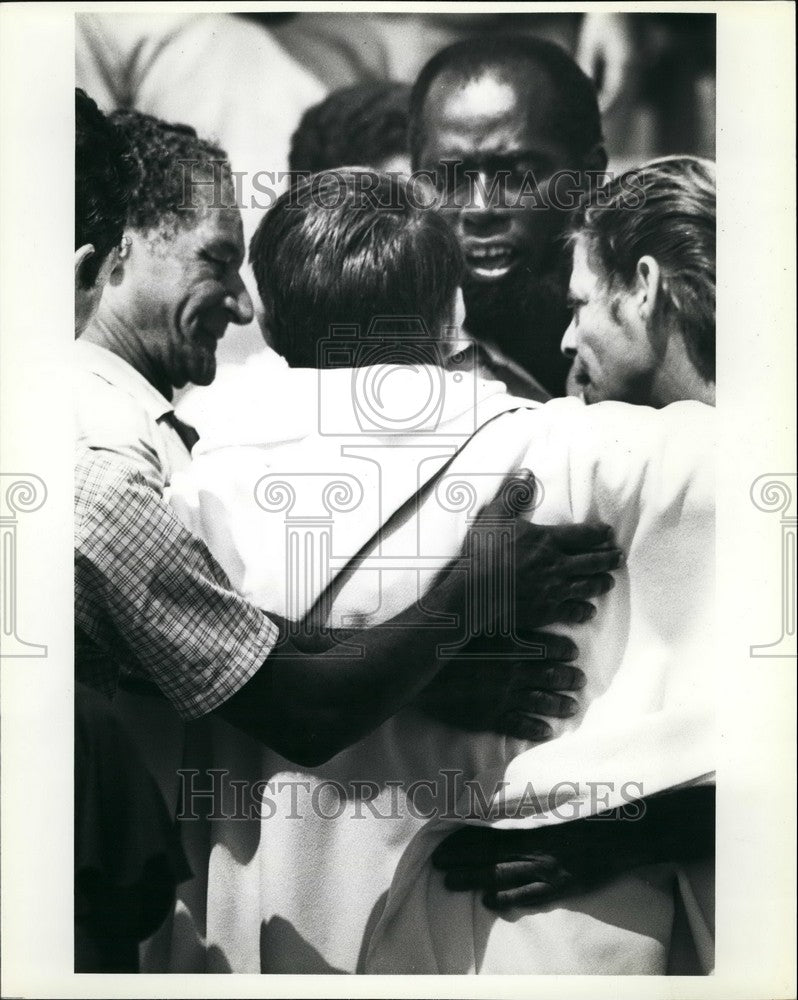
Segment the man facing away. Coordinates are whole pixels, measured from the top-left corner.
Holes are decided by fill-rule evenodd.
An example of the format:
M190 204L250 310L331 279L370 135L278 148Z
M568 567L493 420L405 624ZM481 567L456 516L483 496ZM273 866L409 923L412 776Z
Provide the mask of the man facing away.
M231 193L229 167L220 149L199 139L189 127L167 124L133 111L112 115L141 169L139 183L132 197L123 249L110 267L109 286L94 318L77 343L78 367L77 399L78 447L117 458L141 475L158 500L166 496L177 470L187 467L197 431L177 418L170 401L172 390L188 384L209 385L215 377L215 348L229 321L247 323L253 307L239 274L243 253L240 213L224 195ZM541 588L560 596L552 621L561 616L590 614L589 599L602 593L607 581L603 574L617 558L617 552L587 558L597 577L591 583L579 559L567 573L570 583L541 580ZM603 532L585 528L584 534L586 553ZM190 161L196 186L188 185L179 160ZM195 565L198 554L192 541L185 553ZM217 693L206 692L212 702L222 699L223 685ZM579 530L571 533L578 548ZM449 233L441 221L440 233ZM136 546L129 539L119 544Z
M506 396L502 387L447 371L427 352L463 319L457 267L447 266L454 238L435 213L416 206L404 181L376 174L367 194L357 171L317 175L277 204L259 229L249 251L277 347L293 365L269 381L271 369L253 363L192 403L206 442L178 499L198 516L211 546L243 591L261 603L295 599L283 592L296 530L310 533L311 495L319 478L362 484L362 498L330 520L335 536L317 549L335 556L335 565L302 577L293 615L312 604L336 620L374 621L406 602L416 561L438 557L464 530L467 511L496 475L527 461L541 488L540 520L566 521L600 511L611 512L631 546L630 579L606 597L600 615L579 630L590 648L585 711L557 724L552 744L497 744L479 720L470 735L432 726L418 711L435 702L434 682L416 703L321 768L296 773L281 761L229 742L227 756L237 760L237 781L269 777L261 823L220 825L209 876L218 905L213 938L234 968L267 971L663 971L673 915L668 886L651 887L628 867L711 852L712 789L678 789L712 770L698 650L706 641L710 582L705 555L711 524L711 477L704 461L710 445L711 411L692 402L658 412L610 404L590 414L578 400L556 400L542 407ZM420 821L446 813L444 772L469 777L526 773L516 758L561 786L567 773L635 774L643 793L671 792L649 800L648 822L614 824L579 818L551 831L484 829L485 839L441 838L443 829ZM510 907L544 897L550 907L561 893L578 893L565 935L549 920L543 934L507 948L506 925L470 901L439 895L440 876L421 875L414 896L411 842L437 846L448 890L480 890L491 906ZM440 387L440 410L413 424L414 387L428 377ZM424 817L413 811L420 783L438 807ZM277 802L271 790L289 787L304 795L304 805ZM521 910L518 928L538 927L536 912ZM250 900L230 921L227 896ZM255 865L246 845L256 843L269 862ZM666 575L677 550L681 584ZM629 917L616 929L611 914L628 905ZM481 655L495 664L501 651L487 644ZM471 920L491 946L483 956ZM412 319L423 319L426 338L411 331ZM323 879L306 877L310 857ZM311 808L324 790L333 798ZM433 294L419 292L433 278Z
M359 630L358 639L364 655L340 671L329 669L333 660L341 664L334 637L311 629L309 635L289 637L278 616L247 603L231 589L228 578L201 542L187 531L163 501L177 470L186 463L197 434L173 415L171 390L189 383L208 384L215 375L215 346L230 321L245 322L253 309L238 273L244 254L238 209L213 206L219 183L226 192L231 177L222 150L198 139L192 130L131 112L115 116L143 170L132 198L124 248L110 266L108 295L76 349L79 357L77 404L79 458L76 471L76 617L79 657L94 684L108 694L116 693L121 667L126 689L116 699L137 737L173 811L177 804L179 766L202 758L202 729L185 730L180 720L202 720L216 712L257 740L306 763L331 757L415 694L447 660L436 653L441 636L397 622L398 629ZM543 546L519 539L518 585L538 591L546 610L534 624L593 613L589 599L605 592L620 553L607 549L608 531L586 527L574 530L534 531ZM545 659L530 667L539 677L539 693L578 688L580 675L574 667L550 677ZM466 584L456 573L435 589L458 621L465 612ZM200 936L205 905L200 884L187 887L183 905L191 909ZM211 186L188 187L195 201L186 203L181 157ZM573 658L572 643L550 639L549 661ZM528 692L519 697L534 719L538 714ZM556 705L554 714L570 712L570 700ZM293 651L280 669L274 666L289 646ZM184 750L187 734L197 736L195 744Z

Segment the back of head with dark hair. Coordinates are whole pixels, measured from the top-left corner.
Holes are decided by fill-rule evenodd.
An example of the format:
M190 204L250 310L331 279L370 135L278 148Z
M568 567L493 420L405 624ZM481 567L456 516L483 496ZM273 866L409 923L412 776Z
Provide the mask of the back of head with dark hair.
M99 270L112 248L120 243L123 233L130 195L137 178L137 171L123 136L100 110L95 102L81 88L75 88L75 249L90 244L94 246L95 253L86 260L80 272L80 280L84 287L93 287Z
M353 362L339 361L319 350L334 324L357 328L356 336L364 338L376 317L418 318L431 338L438 338L452 317L453 300L463 272L462 254L455 233L438 213L418 207L408 195L408 183L394 175L349 170L324 172L300 182L293 190L282 195L261 222L250 244L250 258L274 345L293 367L332 367ZM392 332L400 339L404 322L395 323Z
M583 237L608 286L632 287L638 262L644 255L653 257L661 269L661 283L657 298L655 321L672 324L681 332L690 358L699 374L706 380L715 381L716 219L715 165L711 161L685 156L673 156L653 161L623 173L598 190L574 226L574 236Z
M559 99L560 111L554 124L554 138L560 141L578 157L583 157L603 141L598 104L594 85L565 50L555 44L542 39L524 35L511 36L490 34L480 38L469 38L449 46L432 57L422 69L412 89L410 100L409 145L414 169L418 168L424 141L424 107L431 87L440 78L445 76L457 84L477 79L487 71L523 71L531 65L546 73Z
M408 152L409 86L391 81L373 81L335 90L323 101L306 110L293 136L289 162L289 170L313 173L349 165L375 167L390 158Z
M195 130L188 125L167 123L155 117L133 110L118 110L109 117L123 135L139 168L139 180L131 198L128 214L128 225L135 230L168 232L178 222L192 224L196 217L189 206L201 207L201 192L206 199L222 199L221 180L225 177L230 178L226 152L215 144L199 138Z

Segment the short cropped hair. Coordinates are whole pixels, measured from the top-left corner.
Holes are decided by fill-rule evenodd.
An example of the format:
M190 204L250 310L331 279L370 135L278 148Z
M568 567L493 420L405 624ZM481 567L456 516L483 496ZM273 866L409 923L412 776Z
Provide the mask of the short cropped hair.
M335 90L324 100L306 111L293 135L289 160L289 170L313 173L349 165L376 167L384 161L407 152L410 86L392 81L373 81Z
M716 213L715 165L711 161L686 156L673 156L655 160L625 172L594 193L592 199L575 223L573 236L584 237L608 287L632 287L639 258L650 254L659 264L662 276L655 320L675 323L683 334L689 355L698 372L707 380L715 380Z
M431 86L443 75L460 82L477 79L486 71L512 69L532 65L546 73L560 101L560 113L557 117L552 137L560 141L578 158L586 156L593 148L603 142L600 116L595 88L592 82L565 50L555 44L539 38L523 35L511 36L490 34L483 37L466 39L446 47L430 59L421 70L411 92L410 105L409 142L413 167L418 168L424 141L424 108Z
M204 182L230 174L227 153L218 145L200 138L190 125L167 123L153 116L133 110L119 110L112 113L111 120L124 136L139 167L140 175L129 206L128 223L131 228L143 231L159 230L165 233L179 223L194 225L197 213L190 210L191 203L200 208L196 193L211 189Z
M83 287L92 287L103 263L112 249L121 242L131 192L137 179L137 170L122 134L113 126L91 98L81 88L75 88L75 249L90 244L94 246L95 253L83 264L79 278Z
M320 348L334 324L355 328L363 338L376 317L416 318L431 339L439 337L452 316L453 299L462 278L464 263L457 236L440 214L418 206L408 194L408 184L399 176L350 169L322 172L299 182L293 190L282 195L261 222L250 243L250 261L264 307L273 345L293 367L337 367L337 362ZM391 330L399 341L407 323L397 321Z

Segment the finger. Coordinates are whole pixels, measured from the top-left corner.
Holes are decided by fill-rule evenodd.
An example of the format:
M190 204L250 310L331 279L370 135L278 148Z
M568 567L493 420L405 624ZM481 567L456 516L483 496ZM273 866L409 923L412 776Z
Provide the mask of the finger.
M569 585L569 593L572 598L579 599L587 599L602 596L611 590L615 584L613 577L608 573L600 573L593 576L573 579Z
M516 692L543 691L561 691L580 690L586 685L586 678L584 672L578 668L565 664L547 662L543 664L535 662L529 663L520 663L516 665L512 682L509 688L510 697L514 696Z
M555 869L551 862L527 861L508 861L486 866L453 868L447 871L444 877L444 887L453 891L481 890L493 894L537 883L546 879L554 879Z
M483 897L483 903L487 908L495 910L505 910L514 906L531 906L545 902L556 895L556 887L546 882L540 881L523 886L494 893L486 893Z
M591 525L583 523L551 526L549 530L551 540L556 543L563 552L572 553L580 553L603 546L612 545L614 538L613 528L605 524Z
M558 621L570 624L579 624L584 623L590 620L595 616L596 610L595 606L585 601L569 599L562 602L557 609L556 615Z
M554 858L543 858L507 861L497 863L489 870L492 884L485 884L484 889L500 892L541 883L554 884L557 874L557 868Z
M570 555L562 561L562 566L569 576L579 577L610 572L623 566L624 558L623 552L617 548L608 548L587 553Z
M542 719L528 713L521 709L515 708L504 713L496 724L497 729L504 735L533 742L540 742L550 739L553 735L552 727Z
M585 687L587 680L585 673L581 669L565 664L554 663L549 665L545 668L545 674L547 686L555 690L562 691L581 690Z
M523 693L519 692L516 698L519 707L512 711L523 711L550 718L570 718L579 711L579 703L574 699L559 693L541 690L530 690Z
M466 891L479 890L496 892L498 888L494 874L495 866L487 866L485 867L472 867L452 868L446 871L444 877L444 886L451 891Z
M529 651L531 658L527 661L518 661L539 664L542 660L562 662L567 662L577 659L579 654L578 647L570 637L546 632L519 630L509 647L511 651L524 652ZM536 650L528 650L530 646L537 647Z

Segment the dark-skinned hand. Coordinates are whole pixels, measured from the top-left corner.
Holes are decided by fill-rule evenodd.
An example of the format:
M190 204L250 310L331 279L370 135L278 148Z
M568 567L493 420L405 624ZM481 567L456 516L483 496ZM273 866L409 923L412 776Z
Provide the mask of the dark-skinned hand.
M568 895L584 892L636 867L663 862L683 863L713 856L715 841L715 787L707 785L677 789L631 802L619 809L561 824L525 830L505 830L488 827L464 827L449 835L432 854L433 866L445 872L444 884L452 891L481 891L484 905L501 910L513 906L539 906Z
M447 663L416 700L416 706L429 716L447 724L470 731L486 731L532 741L546 740L554 734L548 719L569 718L578 711L579 705L574 695L585 685L585 675L573 662L578 654L576 644L568 637L533 631L521 636L521 642L509 638L479 637L469 642L460 656Z

